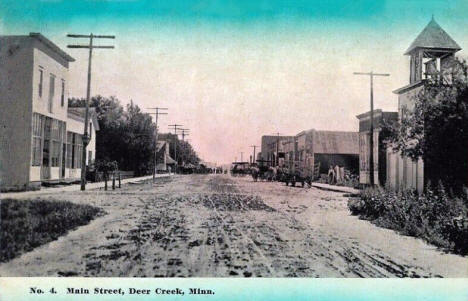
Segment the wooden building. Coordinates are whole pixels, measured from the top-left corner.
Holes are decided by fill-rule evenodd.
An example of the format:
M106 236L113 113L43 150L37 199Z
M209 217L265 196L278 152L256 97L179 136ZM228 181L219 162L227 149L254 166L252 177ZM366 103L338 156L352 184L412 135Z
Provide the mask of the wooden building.
M374 147L373 152L374 166L373 170L374 174L374 183L378 185L384 186L387 178L387 151L385 141L388 137L388 133L382 132L382 127L385 123L389 124L396 121L398 118L398 112L384 112L379 109L374 110L373 121L374 129L373 134L374 138ZM371 169L369 164L370 160L370 117L370 111L356 116L359 121L359 178L361 184L370 184L370 175Z
M410 73L409 84L392 92L398 95L398 115L401 119L405 107L408 111L414 109L414 99L424 86L425 81L430 80L438 79L450 65L450 62L461 48L436 22L433 17L428 24L412 43L404 54L410 56ZM422 159L415 161L398 153L393 152L390 146L387 150L387 176L390 187L397 189L415 189L422 192L424 187L424 175L425 165Z
M56 45L39 33L30 33L29 35L7 36L0 36L0 191L37 189L45 182L68 182L80 178L82 150L82 134L84 130L84 120L81 109L68 108L68 72L69 64L75 60ZM92 140L99 128L95 118L90 118ZM95 157L95 140L88 147L91 160Z

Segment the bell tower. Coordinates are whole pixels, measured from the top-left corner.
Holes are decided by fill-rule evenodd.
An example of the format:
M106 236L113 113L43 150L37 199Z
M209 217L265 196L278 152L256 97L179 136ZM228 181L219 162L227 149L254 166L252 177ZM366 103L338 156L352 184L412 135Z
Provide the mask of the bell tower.
M410 85L425 79L439 79L440 72L444 67L444 62L453 57L455 53L461 49L459 45L443 30L435 20L433 16L432 19L424 29L413 42L405 53L405 55L410 55Z

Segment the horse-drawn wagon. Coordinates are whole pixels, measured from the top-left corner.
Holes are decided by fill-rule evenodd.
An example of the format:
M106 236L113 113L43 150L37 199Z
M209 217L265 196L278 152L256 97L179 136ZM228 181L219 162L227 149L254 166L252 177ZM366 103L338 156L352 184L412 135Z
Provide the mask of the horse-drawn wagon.
M278 173L280 181L284 182L287 186L290 184L294 187L296 183L300 183L303 188L307 182L309 187L311 187L313 181L319 177L319 171L321 165L317 164L312 167L307 165L300 161L293 161L295 162L290 161L281 168L280 168Z

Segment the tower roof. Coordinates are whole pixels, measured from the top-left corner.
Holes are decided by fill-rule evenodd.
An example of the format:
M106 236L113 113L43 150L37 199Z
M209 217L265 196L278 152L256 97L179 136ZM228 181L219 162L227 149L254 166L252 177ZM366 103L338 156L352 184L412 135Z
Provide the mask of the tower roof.
M462 48L443 30L436 21L432 18L428 25L424 29L417 37L413 42L405 53L406 54L410 54L414 49L419 48L434 48L452 50L455 52Z

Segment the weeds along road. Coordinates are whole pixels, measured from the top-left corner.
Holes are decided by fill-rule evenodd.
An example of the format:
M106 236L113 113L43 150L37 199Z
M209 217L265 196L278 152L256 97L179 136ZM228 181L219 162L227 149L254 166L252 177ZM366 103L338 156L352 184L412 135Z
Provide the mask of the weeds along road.
M282 183L253 182L250 177L236 178L225 175L187 175L157 180L155 184L151 182L124 186L121 190L76 192L64 194L43 194L40 198L68 200L77 203L84 203L103 208L107 214L53 242L36 249L0 266L0 276L87 276L192 277L468 277L468 259L460 256L445 254L417 239L401 236L392 231L379 228L349 215L346 205L347 198L339 193L310 189L287 187Z

